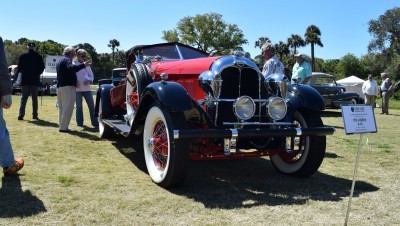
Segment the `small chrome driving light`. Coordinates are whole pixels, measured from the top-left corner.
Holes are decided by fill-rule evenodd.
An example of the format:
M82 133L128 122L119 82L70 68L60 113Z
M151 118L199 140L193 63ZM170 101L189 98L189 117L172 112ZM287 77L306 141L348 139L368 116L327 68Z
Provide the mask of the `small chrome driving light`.
M233 107L234 108L234 112L237 118L242 120L246 120L250 119L254 115L256 107L255 108L255 103L252 98L251 98L248 96L242 96L235 100Z
M274 120L280 120L286 116L287 111L287 107L286 103L283 98L277 97L271 97L270 99L269 97L268 106L267 104L268 112L269 116Z

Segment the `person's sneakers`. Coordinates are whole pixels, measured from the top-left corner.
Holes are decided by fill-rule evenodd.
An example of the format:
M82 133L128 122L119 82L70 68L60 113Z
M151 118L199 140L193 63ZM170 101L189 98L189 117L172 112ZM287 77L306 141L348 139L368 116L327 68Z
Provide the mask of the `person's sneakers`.
M33 119L38 120L39 120L38 116L33 116Z
M23 120L23 116L18 116L18 120Z
M63 130L60 129L59 132L64 133L69 133L73 131L69 129Z
M22 158L18 158L13 166L6 168L3 169L3 173L6 175L11 175L15 174L20 170L23 168L24 164L24 160Z

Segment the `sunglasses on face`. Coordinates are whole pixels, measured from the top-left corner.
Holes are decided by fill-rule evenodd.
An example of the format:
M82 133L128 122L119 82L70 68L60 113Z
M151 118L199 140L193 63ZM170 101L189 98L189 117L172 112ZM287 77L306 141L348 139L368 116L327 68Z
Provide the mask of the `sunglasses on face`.
M86 55L82 55L79 57L86 58Z

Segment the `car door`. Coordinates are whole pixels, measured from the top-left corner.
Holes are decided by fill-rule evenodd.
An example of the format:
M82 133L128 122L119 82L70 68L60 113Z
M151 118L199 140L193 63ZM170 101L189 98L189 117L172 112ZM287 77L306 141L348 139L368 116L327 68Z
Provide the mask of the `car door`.
M333 78L329 77L320 77L316 79L315 83L316 84L312 86L320 93L324 100L326 106L327 106L331 105L332 101L332 98L340 92L340 87L337 86Z

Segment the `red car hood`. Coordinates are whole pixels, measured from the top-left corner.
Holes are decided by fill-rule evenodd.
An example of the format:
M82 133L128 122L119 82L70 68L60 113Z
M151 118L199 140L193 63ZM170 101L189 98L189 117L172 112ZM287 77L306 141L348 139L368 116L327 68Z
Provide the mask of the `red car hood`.
M162 73L167 73L170 79L171 78L175 76L173 75L198 75L205 71L209 70L211 65L215 60L219 58L220 57L209 57L205 58L201 58L184 60L170 61L159 62L155 62L152 64L152 68L156 70L156 75L160 75Z

